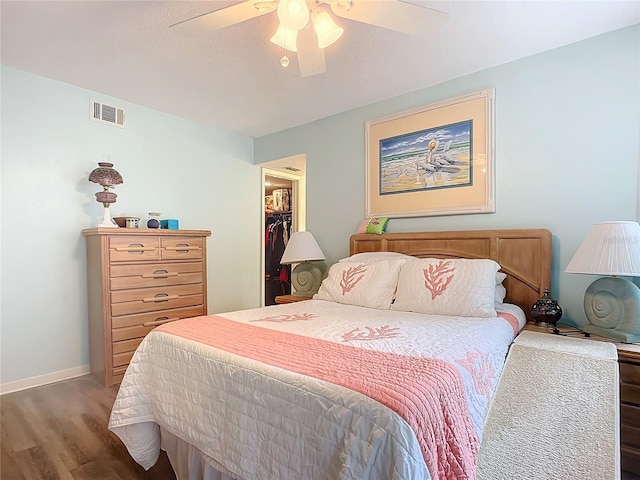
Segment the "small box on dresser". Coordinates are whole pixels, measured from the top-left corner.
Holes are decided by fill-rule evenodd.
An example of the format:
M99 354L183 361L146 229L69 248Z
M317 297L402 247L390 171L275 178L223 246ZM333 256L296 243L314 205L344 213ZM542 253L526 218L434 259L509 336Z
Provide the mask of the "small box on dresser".
M206 238L212 232L205 230L113 229L105 228L83 230L87 246L88 303L91 373L106 387L120 382L135 350L146 334L158 325L183 318L207 314L206 255Z

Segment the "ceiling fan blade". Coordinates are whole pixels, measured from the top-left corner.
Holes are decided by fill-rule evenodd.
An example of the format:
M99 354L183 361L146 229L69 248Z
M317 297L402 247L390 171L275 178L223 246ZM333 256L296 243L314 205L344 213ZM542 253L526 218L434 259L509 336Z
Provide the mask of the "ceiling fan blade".
M448 16L446 13L398 0L378 0L374 1L352 0L351 2L345 1L330 1L331 11L340 17L404 33L415 35L424 34L442 26L447 20Z
M310 28L306 28L298 31L297 42L297 56L301 77L307 77L316 75L326 72L326 67L324 50L318 47L314 30Z
M205 14L180 22L170 26L172 30L189 37L193 37L206 34L212 31L216 30L257 17L275 10L276 2L263 2L259 5L267 4L267 7L260 10L254 5L255 1L251 0L247 0L240 3Z

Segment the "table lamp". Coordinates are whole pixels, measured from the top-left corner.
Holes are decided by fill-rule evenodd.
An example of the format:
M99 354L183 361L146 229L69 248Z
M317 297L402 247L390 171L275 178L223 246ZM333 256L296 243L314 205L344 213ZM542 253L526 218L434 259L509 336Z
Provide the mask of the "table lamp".
M293 270L291 274L291 279L292 285L295 290L293 296L310 297L317 293L322 280L322 272L319 266L311 262L325 260L326 258L312 234L306 231L293 232L290 237L281 260L280 264L298 264Z
M95 194L97 201L103 204L104 210L102 219L97 226L100 228L118 228L118 226L111 217L109 207L111 203L115 203L117 195L108 190L115 185L123 183L123 178L113 167L113 163L103 162L98 162L99 167L94 169L89 176L89 181L101 185L104 190Z
M622 276L640 277L640 226L637 222L621 221L612 221L595 224L565 269L565 273L574 273L607 276L596 280L586 290L584 300L585 315L590 323L581 327L584 332L591 333L629 343L640 342L640 287Z

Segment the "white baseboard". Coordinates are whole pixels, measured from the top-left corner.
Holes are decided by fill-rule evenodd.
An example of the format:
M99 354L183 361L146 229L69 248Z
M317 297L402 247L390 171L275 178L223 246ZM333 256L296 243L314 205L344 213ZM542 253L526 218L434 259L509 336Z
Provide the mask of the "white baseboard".
M11 382L0 384L0 395L2 395L18 391L36 387L69 379L85 375L90 373L90 365L88 364L72 368L37 376Z

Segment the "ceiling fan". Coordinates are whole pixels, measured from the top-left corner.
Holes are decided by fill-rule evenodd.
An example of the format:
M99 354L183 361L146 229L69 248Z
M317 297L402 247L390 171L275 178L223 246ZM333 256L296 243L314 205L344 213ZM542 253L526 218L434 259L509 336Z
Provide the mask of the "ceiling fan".
M196 36L220 29L276 11L280 25L270 41L284 48L285 53L281 60L282 67L286 67L289 63L287 51L296 52L301 76L306 77L323 73L326 69L324 49L338 40L344 31L336 24L328 9L336 16L412 35L427 33L441 26L447 20L447 14L428 8L399 0L246 0L240 3L189 19L170 26L173 30L188 36Z

